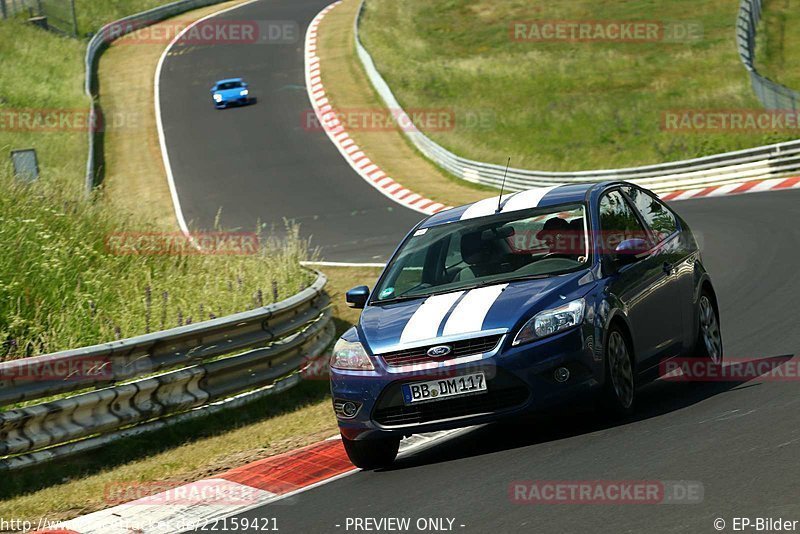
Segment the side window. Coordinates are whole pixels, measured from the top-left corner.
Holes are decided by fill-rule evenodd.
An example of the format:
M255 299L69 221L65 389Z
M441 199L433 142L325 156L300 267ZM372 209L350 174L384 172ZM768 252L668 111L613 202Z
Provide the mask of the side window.
M647 239L647 234L630 206L619 191L611 191L602 197L599 204L601 237L603 241L603 252L612 253L623 240L636 238Z
M623 187L624 191L632 201L636 210L640 213L643 219L653 232L654 242L659 243L675 232L677 229L677 222L674 215L661 201L641 190L633 187Z

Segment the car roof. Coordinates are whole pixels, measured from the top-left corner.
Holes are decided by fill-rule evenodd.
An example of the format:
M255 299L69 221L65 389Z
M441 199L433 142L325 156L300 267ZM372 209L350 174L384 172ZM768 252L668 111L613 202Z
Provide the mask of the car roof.
M589 192L596 188L601 189L615 182L606 181L602 182L585 182L541 187L513 193L504 194L500 204L502 206L501 213L506 213L519 210L573 203L584 202ZM434 214L420 224L419 228L426 228L460 220L492 215L496 213L499 197L495 196L474 203L454 208Z
M226 79L220 80L216 82L216 86L224 83L235 82L243 82L243 78L229 78L231 79Z

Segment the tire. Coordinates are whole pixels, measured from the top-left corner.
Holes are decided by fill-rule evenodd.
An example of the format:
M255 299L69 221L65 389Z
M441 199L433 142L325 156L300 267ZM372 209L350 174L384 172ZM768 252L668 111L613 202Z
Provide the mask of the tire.
M352 440L342 437L345 450L351 462L357 467L367 470L377 469L391 465L396 458L399 448L400 438L394 438L371 439L361 440Z
M695 349L693 352L696 357L702 358L710 360L713 365L722 365L723 359L723 351L722 338L720 330L720 324L718 312L713 303L713 298L709 290L704 289L701 294L698 305L698 335L695 344Z
M620 328L612 326L609 332L605 348L605 366L606 372L604 388L604 403L611 415L622 416L633 413L635 405L636 383L633 367L633 353L627 338Z

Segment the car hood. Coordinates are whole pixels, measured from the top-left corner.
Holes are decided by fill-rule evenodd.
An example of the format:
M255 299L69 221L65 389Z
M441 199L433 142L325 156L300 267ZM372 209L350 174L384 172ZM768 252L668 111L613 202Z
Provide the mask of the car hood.
M381 353L402 347L434 343L443 336L456 338L460 336L469 337L483 331L501 330L511 330L538 311L554 307L568 300L581 297L588 292L594 279L586 270L581 272L535 280L528 280L497 284L479 288L436 295L430 297L384 305L371 305L363 310L359 324L359 334L373 353Z

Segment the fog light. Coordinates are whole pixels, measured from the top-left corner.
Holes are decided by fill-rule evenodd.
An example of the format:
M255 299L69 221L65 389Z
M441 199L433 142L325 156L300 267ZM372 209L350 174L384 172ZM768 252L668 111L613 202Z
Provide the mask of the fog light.
M355 416L358 410L358 406L353 402L349 401L342 404L342 412L345 417L351 417Z
M343 419L351 419L357 415L361 407L361 403L356 401L352 401L341 399L334 399L334 410L338 418Z
M570 372L567 368L563 367L558 367L554 372L554 378L557 382L562 383L568 380L570 376Z

